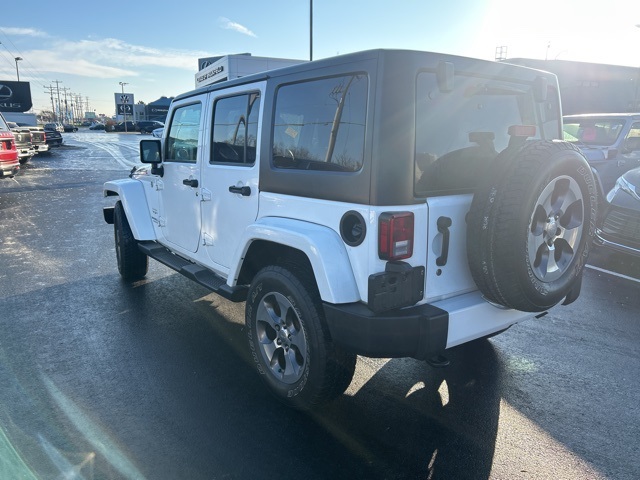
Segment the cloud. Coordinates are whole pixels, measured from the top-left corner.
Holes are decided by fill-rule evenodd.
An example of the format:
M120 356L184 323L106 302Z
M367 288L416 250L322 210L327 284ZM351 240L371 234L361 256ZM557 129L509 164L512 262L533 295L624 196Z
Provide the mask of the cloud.
M197 65L197 59L201 57L210 56L209 52L199 51L163 50L131 44L114 38L75 41L59 40L52 42L50 50L34 50L23 52L23 56L40 71L74 74L86 77L103 78L116 78L124 76L144 76L143 67L157 67L172 68L195 72Z
M45 32L36 29L30 28L6 27L0 27L0 31L6 35L17 35L37 37L48 37L49 35Z
M256 34L246 27L238 23L232 21L225 17L219 17L218 20L222 28L235 31L242 34L257 38Z

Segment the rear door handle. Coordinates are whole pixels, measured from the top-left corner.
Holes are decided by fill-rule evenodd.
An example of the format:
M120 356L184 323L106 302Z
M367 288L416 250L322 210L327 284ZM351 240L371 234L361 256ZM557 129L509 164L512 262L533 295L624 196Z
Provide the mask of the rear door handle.
M183 185L189 186L193 188L197 188L199 184L199 183L197 179L185 179L182 181Z
M240 187L236 186L230 186L229 188L229 192L243 195L244 196L250 196L251 194L251 188L248 186L244 186Z

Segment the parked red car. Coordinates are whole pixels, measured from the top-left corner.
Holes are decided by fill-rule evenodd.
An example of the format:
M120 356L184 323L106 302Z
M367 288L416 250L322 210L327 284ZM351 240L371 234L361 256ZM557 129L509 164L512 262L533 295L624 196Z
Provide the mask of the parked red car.
M14 136L1 113L0 114L0 178L7 177L11 178L18 172L20 164L19 162L18 153L15 144Z

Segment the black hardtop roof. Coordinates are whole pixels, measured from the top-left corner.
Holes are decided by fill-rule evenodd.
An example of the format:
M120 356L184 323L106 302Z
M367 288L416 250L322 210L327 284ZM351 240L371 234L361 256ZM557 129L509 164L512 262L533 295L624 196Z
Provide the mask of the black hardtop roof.
M382 49L373 49L321 59L237 78L199 88L176 96L173 100L179 100L205 93L235 86L257 82L290 74L316 70L339 65L368 60L406 56L431 58L434 65L441 61L462 64L466 69L474 65L482 64L484 70L493 70L496 75L521 78L523 72L529 72L527 76L543 76L555 79L555 74L545 71L524 66L441 53L433 52L410 50Z

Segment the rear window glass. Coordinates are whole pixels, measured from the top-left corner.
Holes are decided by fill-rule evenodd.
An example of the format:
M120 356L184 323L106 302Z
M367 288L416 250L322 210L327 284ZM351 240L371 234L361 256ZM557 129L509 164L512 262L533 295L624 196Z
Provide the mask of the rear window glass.
M364 153L365 124L367 105L368 79L364 73L335 77L282 86L277 90L272 145L272 162L275 168L290 169L356 172L362 168Z
M482 172L510 142L509 127L516 125L535 126L535 133L531 138L557 138L560 132L558 94L554 88L549 88L546 102L537 103L534 99L531 85L460 75L454 76L454 89L450 92L444 93L439 90L435 73L422 72L417 77L416 127L416 147L415 194L420 197L473 190Z

